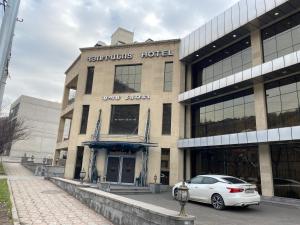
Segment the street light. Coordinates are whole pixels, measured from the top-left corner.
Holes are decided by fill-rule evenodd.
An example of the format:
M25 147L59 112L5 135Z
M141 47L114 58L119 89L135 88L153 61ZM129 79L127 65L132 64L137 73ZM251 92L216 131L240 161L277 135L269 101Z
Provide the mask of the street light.
M83 184L83 179L85 178L86 174L85 170L83 168L80 173L80 176L81 184Z
M182 184L178 187L177 196L176 194L176 199L179 201L181 208L179 215L180 216L187 216L186 211L185 213L185 208L184 208L186 203L188 202L189 198L189 190L187 186L186 186L184 181L182 181Z

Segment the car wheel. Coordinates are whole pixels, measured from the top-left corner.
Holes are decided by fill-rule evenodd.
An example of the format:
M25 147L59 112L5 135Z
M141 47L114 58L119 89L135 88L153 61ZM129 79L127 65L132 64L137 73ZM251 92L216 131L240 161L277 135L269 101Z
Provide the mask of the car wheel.
M225 208L225 204L223 199L221 195L219 194L214 194L211 198L211 202L213 207L218 210L221 210Z
M174 189L174 199L177 199L178 189L176 189L178 188Z

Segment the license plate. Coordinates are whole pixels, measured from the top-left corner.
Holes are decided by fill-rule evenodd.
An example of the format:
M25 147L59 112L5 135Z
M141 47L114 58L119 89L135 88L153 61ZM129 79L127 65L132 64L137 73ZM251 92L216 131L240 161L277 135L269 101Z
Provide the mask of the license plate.
M245 193L254 193L254 189L247 189L246 188Z

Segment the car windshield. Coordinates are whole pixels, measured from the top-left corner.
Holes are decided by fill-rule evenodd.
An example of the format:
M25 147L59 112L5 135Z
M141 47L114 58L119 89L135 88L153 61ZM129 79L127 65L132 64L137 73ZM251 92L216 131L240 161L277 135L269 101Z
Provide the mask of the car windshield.
M237 184L246 183L246 182L237 178L231 177L222 177L222 179L232 184Z

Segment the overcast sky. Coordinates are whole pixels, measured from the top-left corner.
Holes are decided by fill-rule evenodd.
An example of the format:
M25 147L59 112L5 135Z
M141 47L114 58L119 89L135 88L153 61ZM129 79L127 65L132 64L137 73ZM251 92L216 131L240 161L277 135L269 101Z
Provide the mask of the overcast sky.
M3 105L8 106L21 94L61 102L65 75L64 72L78 55L80 47L92 46L99 40L109 44L111 35L118 26L123 27L135 33L134 41L144 41L149 38L155 40L181 38L201 25L205 22L234 4L238 0L21 0L20 8L18 17L24 19L24 23L17 23L15 31L10 68L10 77L7 82Z

